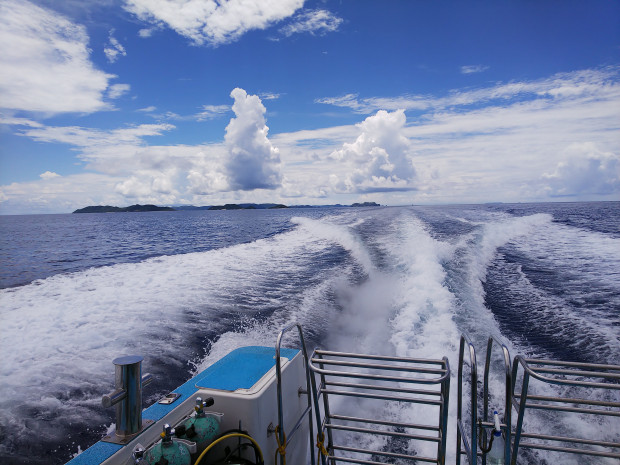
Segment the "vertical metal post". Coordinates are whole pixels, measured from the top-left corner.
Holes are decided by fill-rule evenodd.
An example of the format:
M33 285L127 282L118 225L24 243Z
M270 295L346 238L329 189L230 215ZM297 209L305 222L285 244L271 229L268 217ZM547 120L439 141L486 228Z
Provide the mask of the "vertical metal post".
M138 356L117 357L113 362L115 366L115 387L126 391L126 398L116 404L116 434L122 436L127 436L137 433L142 427L142 393L141 364L144 357Z
M512 447L511 465L516 465L517 457L518 453L524 414L526 406L527 396L529 384L529 372L524 369L521 391L521 395L517 415L517 420L514 437L514 443ZM519 356L516 356L513 362L512 385L512 396L513 400L516 387L518 365L519 363Z
M308 365L309 361L306 347L302 329L300 324L296 323L292 323L280 331L277 338L275 350L276 356L276 368L277 390L278 409L279 437L280 443L284 445L285 435L283 420L282 387L282 374L280 357L282 337L286 332L295 327L297 328L301 344L305 372L306 372L307 408L309 415L309 443L311 458L311 464L315 465L315 456L313 440L312 409L312 402L311 397L312 393L316 391L313 375L312 380ZM280 457L280 462L284 461L283 457Z
M445 465L447 442L447 432L448 416L449 404L450 382L450 375L441 384L441 395L442 403L440 407L441 435L441 441L438 446L438 458L440 465ZM443 357L444 364L447 372L450 373L450 367L448 357Z
M132 436L138 433L143 429L142 414L142 388L152 381L152 376L148 374L142 376L141 367L143 357L135 355L118 357L113 360L115 367L115 390L101 399L104 407L116 406L116 429L114 437L109 440L115 442L125 442Z

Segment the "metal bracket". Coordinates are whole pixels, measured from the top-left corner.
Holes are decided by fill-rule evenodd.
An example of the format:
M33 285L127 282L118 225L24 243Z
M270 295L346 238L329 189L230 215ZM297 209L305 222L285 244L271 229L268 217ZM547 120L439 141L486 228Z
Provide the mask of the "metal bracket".
M113 444L125 445L132 441L137 436L155 423L155 420L142 420L142 428L137 432L131 435L127 436L118 436L115 431L105 436L101 440L102 442L115 443Z

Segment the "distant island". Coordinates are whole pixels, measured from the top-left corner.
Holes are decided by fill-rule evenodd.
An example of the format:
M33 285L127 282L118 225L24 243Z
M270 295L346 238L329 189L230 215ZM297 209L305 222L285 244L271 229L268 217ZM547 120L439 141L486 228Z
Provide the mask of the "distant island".
M249 203L251 204L227 204L220 206L212 206L207 209L212 210L229 210L252 209L276 209L289 208L288 206L281 204L255 204Z
M374 202L364 202L362 203L355 203L350 206L352 207L378 207L381 205Z
M149 204L143 205L136 204L131 206L126 207L104 206L89 206L76 210L72 213L105 213L128 212L137 212L160 211L175 211L175 209L170 207L161 207L154 205Z
M241 204L228 204L216 206L201 206L185 205L170 207L162 207L150 204L144 205L135 204L127 207L105 206L88 206L74 211L73 213L105 213L138 212L161 211L183 211L206 210L249 210L272 209L301 208L316 208L347 207L339 204L333 205L314 206L306 205L296 205L291 207L282 204L268 203L261 204L249 203L243 203ZM354 203L349 207L378 207L381 205L374 202L365 202L361 203Z

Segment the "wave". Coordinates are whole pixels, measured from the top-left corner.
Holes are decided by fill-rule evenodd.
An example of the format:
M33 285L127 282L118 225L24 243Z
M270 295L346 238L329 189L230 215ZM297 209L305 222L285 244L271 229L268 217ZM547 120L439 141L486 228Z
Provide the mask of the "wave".
M511 311L520 313L524 321L582 333L600 345L584 349L593 353L604 345L610 360L618 356L617 327L612 325L617 306L619 249L617 240L556 223L546 212L518 217L502 212L483 213L401 208L346 212L318 219L291 217L293 227L267 238L208 251L157 257L135 263L119 264L50 277L25 286L0 290L2 329L0 351L11 354L0 369L3 397L0 401L0 429L16 432L0 443L0 453L28 455L28 440L34 433L45 438L43 448L58 441L74 451L77 444L85 446L101 432L90 425L110 423L113 413L100 408L100 396L112 388L113 374L112 359L122 354L145 354L145 370L153 372L158 380L146 392L148 403L235 348L249 344L273 346L279 329L292 322L302 323L310 350L317 344L332 350L429 358L448 357L453 371L448 460L453 462L456 409L456 377L459 335L467 332L482 355L489 333L505 340L512 353L544 353L546 349L523 337L524 331L505 323ZM614 426L607 419L599 424L581 418L560 430L596 431L608 438ZM384 412L401 422L436 414L422 407L391 407ZM586 288L606 301L589 313L569 301ZM351 401L340 406L353 412L363 407L378 413L387 407ZM553 429L549 418L533 414L528 425L540 430ZM515 306L508 310L494 301L496 289ZM495 372L490 386L495 393L503 393L501 376ZM533 454L532 462L555 459L553 454ZM368 446L410 448L378 440ZM293 334L285 340L285 345L297 345ZM76 432L91 427L90 435Z

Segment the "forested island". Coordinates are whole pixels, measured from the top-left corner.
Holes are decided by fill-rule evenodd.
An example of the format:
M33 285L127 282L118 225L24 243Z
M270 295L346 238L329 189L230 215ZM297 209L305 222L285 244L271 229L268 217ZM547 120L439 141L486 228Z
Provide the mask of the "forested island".
M105 213L128 212L137 212L160 211L175 211L175 209L171 207L161 207L154 205L149 204L143 205L136 204L131 206L126 207L104 206L89 206L76 210L72 213Z
M162 207L150 204L144 205L137 204L126 207L107 206L88 206L74 211L73 213L111 213L134 212L165 211L180 211L203 210L245 210L268 209L303 208L317 208L340 207L347 207L339 204L335 205L314 206L306 205L298 205L291 207L281 204L268 203L262 204L246 203L240 204L228 204L216 206L200 206L186 205L171 207ZM381 205L374 202L365 202L361 203L354 203L350 207L378 207Z
M364 202L362 203L355 203L350 206L352 207L378 207L381 205L374 202Z

